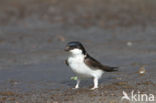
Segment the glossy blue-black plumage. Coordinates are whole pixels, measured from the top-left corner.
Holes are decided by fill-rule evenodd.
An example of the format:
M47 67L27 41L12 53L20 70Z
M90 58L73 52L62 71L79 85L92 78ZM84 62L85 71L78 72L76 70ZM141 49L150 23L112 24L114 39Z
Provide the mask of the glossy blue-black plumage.
M86 50L85 49L81 43L77 41L72 41L68 43L67 44L67 45L65 49L66 51L70 51L70 50L75 49L78 48L76 49L81 49L83 54L86 54Z

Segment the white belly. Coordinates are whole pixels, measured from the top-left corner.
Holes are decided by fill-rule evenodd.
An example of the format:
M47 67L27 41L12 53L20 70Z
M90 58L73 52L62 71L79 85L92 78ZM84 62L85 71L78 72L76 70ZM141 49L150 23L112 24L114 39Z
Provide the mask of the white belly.
M95 70L88 67L84 62L84 57L78 56L80 57L69 57L68 61L69 63L69 65L74 73L78 76L82 78L91 77L95 77L100 78L102 76L103 72L102 70L96 69Z

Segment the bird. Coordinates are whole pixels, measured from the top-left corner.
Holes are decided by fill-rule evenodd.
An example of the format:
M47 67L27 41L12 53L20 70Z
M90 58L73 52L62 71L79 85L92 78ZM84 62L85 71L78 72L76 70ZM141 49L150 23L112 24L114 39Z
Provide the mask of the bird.
M102 64L98 61L89 55L83 45L78 41L71 41L70 43L69 41L65 47L65 51L69 53L69 55L67 59L66 58L65 62L71 69L76 75L78 78L77 77L77 82L74 89L80 88L79 87L80 81L85 78L93 78L93 80L94 86L90 89L93 90L98 88L98 80L100 79L104 72L111 72L118 71L118 67L112 67L105 65Z

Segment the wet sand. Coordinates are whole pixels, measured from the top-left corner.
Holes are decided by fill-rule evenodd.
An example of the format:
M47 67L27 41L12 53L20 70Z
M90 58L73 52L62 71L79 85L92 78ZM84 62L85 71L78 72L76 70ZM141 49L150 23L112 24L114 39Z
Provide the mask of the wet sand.
M0 6L0 80L0 103L76 103L120 103L123 90L130 94L133 89L135 92L140 91L141 93L154 94L156 97L156 66L155 62L156 58L156 15L155 10L156 4L155 0L145 1L147 0L124 0L126 1L121 0L117 1L113 0L91 0L93 1L85 0L67 0L62 2L58 0L47 0L43 1L37 0L32 1L28 0L16 0L13 2L8 0L4 1L1 1ZM93 84L91 79L82 81L80 86L81 88L77 90L72 89L76 82L70 79L70 77L75 76L69 68L64 64L64 60L67 58L68 54L64 52L64 47L67 42L73 40L81 41L88 51L88 53L104 64L114 66L119 66L119 71L112 73L104 73L104 74L100 81L100 85L99 89L92 91L90 89ZM139 68L144 65L147 72L143 75L138 74ZM124 103L129 103L128 101L124 101Z

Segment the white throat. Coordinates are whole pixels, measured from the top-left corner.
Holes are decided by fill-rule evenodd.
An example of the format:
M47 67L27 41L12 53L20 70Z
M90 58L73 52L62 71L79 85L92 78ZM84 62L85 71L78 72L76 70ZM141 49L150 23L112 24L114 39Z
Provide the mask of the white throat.
M73 57L78 56L82 56L83 58L84 54L83 54L81 49L76 49L78 48L70 50L71 56L75 56Z

